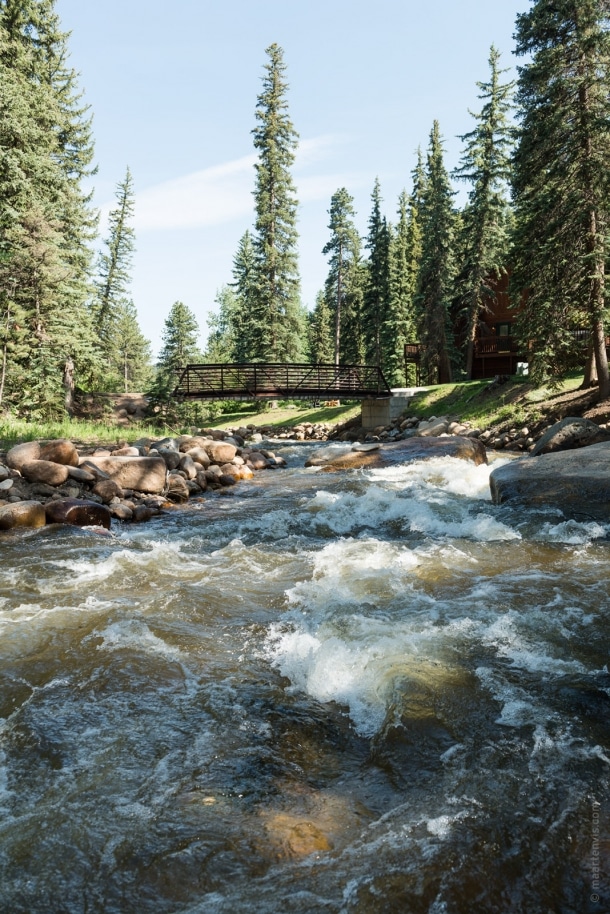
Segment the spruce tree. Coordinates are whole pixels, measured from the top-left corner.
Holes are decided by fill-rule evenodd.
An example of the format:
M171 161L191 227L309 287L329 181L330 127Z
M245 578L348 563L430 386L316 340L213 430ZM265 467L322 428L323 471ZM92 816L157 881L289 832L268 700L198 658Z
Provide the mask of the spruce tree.
M467 181L472 185L467 206L462 213L461 226L461 261L456 287L460 320L465 324L466 348L466 375L469 380L472 376L475 337L480 317L491 308L495 295L495 285L507 269L510 239L510 209L508 199L508 188L511 175L511 154L515 130L508 120L514 83L501 83L501 76L504 71L499 68L500 53L492 45L489 58L490 81L477 83L484 103L480 113L473 115L477 122L475 128L460 138L466 144L459 167L453 173L456 178Z
M114 304L113 335L110 341L111 364L116 378L125 393L136 391L140 392L148 389L153 376L150 341L145 338L141 331L135 306L131 300L123 298Z
M157 379L156 386L168 391L173 388L180 372L187 364L201 361L201 354L198 347L199 325L193 312L181 301L175 301L165 321L162 337L164 345L159 355L157 366Z
M369 223L369 229L365 245L369 252L367 267L367 280L364 293L362 313L362 330L364 341L364 356L367 364L386 368L386 353L382 347L382 327L388 317L388 311L390 287L390 232L386 219L381 214L381 196L379 180L376 179L372 196L373 205Z
M96 325L105 359L112 358L111 345L115 337L114 326L118 317L119 305L127 295L131 281L131 270L135 245L135 233L131 223L135 205L132 176L127 166L125 177L116 187L116 206L110 213L108 219L108 236L105 240L105 250L100 254L98 263L97 298L95 305L95 313Z
M208 337L203 356L204 363L229 363L243 361L236 357L237 341L236 337L239 331L239 323L238 316L241 305L239 297L232 286L226 284L217 293L215 302L218 306L218 312L212 312L208 317Z
M442 141L438 122L434 121L430 137L421 207L422 248L416 298L420 325L420 336L423 352L422 358L424 374L428 383L443 383L451 380L451 329L449 319L449 312L455 274L454 249L455 215L452 201L453 193L443 159Z
M316 297L316 305L309 318L309 348L311 360L316 363L329 364L333 362L335 351L335 332L332 314L325 297L324 291L319 291Z
M536 0L530 11L517 16L516 53L529 59L519 70L517 99L520 106L520 133L515 158L514 192L516 216L514 285L517 291L528 290L520 322L521 335L533 348L531 371L534 378L555 377L574 364L575 349L572 329L584 327L589 331L602 400L610 395L610 381L605 343L604 314L606 307L605 270L608 252L610 157L610 8L606 0ZM586 356L579 355L581 367Z
M405 345L415 339L415 307L414 302L416 274L413 269L414 244L413 235L415 228L413 221L413 214L407 193L403 191L399 197L398 220L396 227L391 236L389 265L390 269L390 281L387 318L382 326L382 339L384 354L385 376L391 386L399 386L404 383L409 383L405 367Z
M256 259L252 235L248 229L241 238L233 263L233 282L229 284L235 295L235 301L230 313L232 344L232 351L231 360L241 363L253 360L252 317L256 312L256 302L257 280Z
M353 221L354 216L353 199L345 188L340 188L332 197L329 212L330 218L329 227L332 236L323 248L323 254L330 254L329 271L325 286L325 291L323 299L331 314L334 327L334 362L338 366L343 356L341 342L342 325L349 321L349 312L353 302L353 293L356 280L356 272L360 256L360 238Z
M22 342L22 354L5 376L5 387L15 408L27 415L47 416L72 407L75 371L81 381L89 376L96 359L95 340L90 314L86 305L89 294L90 248L96 220L87 195L81 190L82 179L91 173L92 147L89 118L78 93L75 73L67 64L67 34L60 30L54 0L0 0L0 233L0 298L3 312L10 298L22 310L28 332Z
M305 312L300 303L300 284L297 255L297 198L290 170L294 160L299 137L288 116L286 72L282 49L275 43L265 50L270 60L266 65L262 93L258 96L256 112L257 125L253 131L254 145L259 154L256 165L255 206L256 212L254 246L256 261L255 297L251 311L247 316L252 359L267 361L295 361L302 357L305 340Z

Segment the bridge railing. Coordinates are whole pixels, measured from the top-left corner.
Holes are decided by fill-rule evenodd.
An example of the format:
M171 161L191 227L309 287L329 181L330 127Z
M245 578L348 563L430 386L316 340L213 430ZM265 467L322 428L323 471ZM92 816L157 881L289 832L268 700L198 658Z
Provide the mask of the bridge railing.
M390 396L390 389L380 368L376 366L290 363L220 363L216 364L189 364L181 371L173 396L181 399L282 398L363 398L371 396Z

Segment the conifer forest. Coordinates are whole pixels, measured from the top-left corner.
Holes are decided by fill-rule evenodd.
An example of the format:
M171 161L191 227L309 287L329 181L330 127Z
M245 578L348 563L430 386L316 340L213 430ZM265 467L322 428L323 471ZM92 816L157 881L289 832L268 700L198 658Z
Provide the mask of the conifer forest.
M513 35L518 74L513 81L496 47L489 48L488 69L478 84L478 109L465 113L459 167L449 171L445 163L442 124L433 119L398 200L387 203L379 179L372 182L366 235L359 235L350 187L338 187L328 202L328 228L318 247L327 260L327 278L313 303L302 302L299 267L298 190L291 172L300 138L290 116L289 62L277 43L261 50L262 75L258 86L244 87L252 95L253 119L242 128L251 135L255 156L252 225L235 243L232 274L219 278L216 302L168 302L162 351L154 361L145 326L146 303L130 298L131 274L136 243L134 178L128 167L117 178L114 206L103 225L86 189L96 166L91 114L77 73L70 66L69 35L62 28L53 0L0 0L0 412L22 418L45 419L72 413L81 391L144 391L159 399L170 398L179 367L189 362L299 362L379 365L394 388L414 384L413 368L405 363L405 344L419 343L423 384L471 378L477 331L500 286L508 289L514 313L511 330L528 356L529 375L536 381L553 381L569 370L582 370L585 386L598 386L600 399L610 398L607 341L608 303L605 276L609 253L610 201L610 0L524 0ZM201 315L207 315L207 341L200 347ZM456 188L467 190L464 205L456 205Z

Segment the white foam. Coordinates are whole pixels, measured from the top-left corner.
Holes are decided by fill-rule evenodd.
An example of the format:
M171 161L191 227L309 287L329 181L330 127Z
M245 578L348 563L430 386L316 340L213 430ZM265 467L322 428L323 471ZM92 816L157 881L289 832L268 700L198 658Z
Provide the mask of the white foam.
M572 519L556 524L547 523L543 525L537 538L546 541L571 545L585 545L595 540L605 538L610 532L610 525L605 525L595 522L579 522Z

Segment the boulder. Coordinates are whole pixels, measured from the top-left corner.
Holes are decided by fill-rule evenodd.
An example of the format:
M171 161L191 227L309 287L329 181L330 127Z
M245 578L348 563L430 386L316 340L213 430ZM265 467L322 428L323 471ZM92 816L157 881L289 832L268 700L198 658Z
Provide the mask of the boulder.
M110 506L110 510L113 517L123 521L130 521L133 517L133 512L131 508L121 502L119 502Z
M31 500L26 501L20 501L0 507L0 530L8 530L17 527L27 527L36 528L44 526L46 522L45 508L40 502Z
M549 428L540 438L530 453L530 456L538 456L543 454L566 450L582 448L604 442L610 441L610 432L601 428L592 421L579 417L567 417Z
M157 450L159 455L164 459L167 469L170 471L177 469L180 463L181 455L176 449L164 447L158 447Z
M439 418L433 418L429 420L420 422L417 428L416 435L420 437L422 436L429 437L436 437L447 432L449 424L447 417L441 417Z
M497 505L508 502L538 507L549 506L561 509L564 514L576 518L599 519L607 522L610 517L610 442L604 442L574 451L563 451L519 458L493 470L489 477L492 499Z
M111 452L112 456L140 456L140 449L135 446L128 446L126 445L116 449Z
M170 501L177 503L183 503L188 501L190 493L186 480L180 475L175 475L171 474L168 478L167 496Z
M209 457L211 462L220 465L230 463L236 455L237 449L235 445L221 441L208 441L203 446Z
M23 442L15 446L8 451L6 459L7 465L12 468L21 471L22 465L26 462L39 459L41 448L39 441Z
M29 482L40 483L52 486L59 486L64 484L68 478L69 474L68 466L40 459L25 461L21 467L21 473Z
M179 461L179 467L185 474L188 480L195 479L199 467L189 454L184 454Z
M81 527L88 526L96 526L110 529L111 523L111 510L104 505L88 500L72 498L50 501L45 507L46 519L47 523L69 524Z
M9 469L5 466L2 464L0 464L0 482L4 481L8 479L10 475Z
M106 504L109 504L113 498L122 498L124 494L123 490L119 484L113 479L102 479L97 482L93 488L93 493L101 497L102 501Z
M89 484L94 483L98 477L93 473L80 467L69 466L68 469L69 477L72 478L78 482Z
M305 466L320 466L329 471L356 468L381 468L434 457L445 457L449 456L471 461L478 465L488 462L485 448L479 440L458 436L444 437L413 437L394 442L380 443L375 451L352 451L337 453L336 449L324 449L322 453L314 454L306 461Z
M76 448L72 441L68 439L58 439L49 442L41 447L39 459L67 466L78 467L79 461L79 456Z
M93 472L97 469L107 478L113 479L124 489L130 489L148 493L159 494L164 491L166 483L166 467L164 459L158 456L130 457L94 456L81 459L80 466Z
M206 450L202 446L197 446L189 449L186 453L196 463L206 468L210 465L210 458Z
M12 488L14 484L14 480L11 478L3 478L0 482L0 498L5 493L6 493Z

